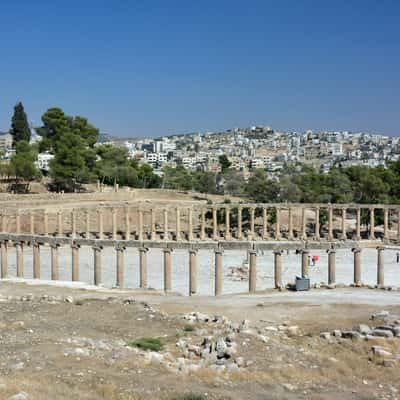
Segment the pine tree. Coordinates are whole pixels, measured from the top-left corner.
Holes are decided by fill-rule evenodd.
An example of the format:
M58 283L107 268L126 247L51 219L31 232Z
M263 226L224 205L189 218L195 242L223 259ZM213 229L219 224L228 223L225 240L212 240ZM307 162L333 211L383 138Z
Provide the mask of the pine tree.
M15 146L19 141L23 140L27 142L30 142L31 133L28 122L26 112L25 114L24 108L21 102L18 102L14 108L14 113L12 119L11 129L10 132L13 137L13 145Z

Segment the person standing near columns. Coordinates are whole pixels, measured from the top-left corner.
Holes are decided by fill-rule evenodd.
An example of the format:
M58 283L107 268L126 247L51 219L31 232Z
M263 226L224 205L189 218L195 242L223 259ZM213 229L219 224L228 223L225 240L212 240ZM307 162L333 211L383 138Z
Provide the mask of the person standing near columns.
M171 255L172 249L170 248L165 248L163 249L164 259L164 291L166 292L170 292L172 288L172 286L171 281L172 283L171 274Z
M384 285L384 253L385 247L381 246L377 248L377 286L379 287L383 287Z
M215 287L214 285L215 296L218 296L222 294L222 286L223 288L222 279L222 270L223 264L222 266L223 249L219 246L215 251Z
M275 250L274 253L274 273L275 289L280 289L283 287L282 280L282 251L280 250Z

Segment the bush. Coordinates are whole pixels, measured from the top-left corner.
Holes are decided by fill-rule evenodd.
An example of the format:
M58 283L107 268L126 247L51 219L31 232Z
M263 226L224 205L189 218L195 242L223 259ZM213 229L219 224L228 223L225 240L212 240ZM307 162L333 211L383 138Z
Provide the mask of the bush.
M158 338L141 338L129 343L129 345L133 347L137 347L143 350L159 351L162 350L163 346L160 339Z
M173 400L207 400L207 399L204 395L200 394L191 393L187 393L174 398Z
M185 325L183 328L184 331L186 332L190 332L194 331L195 328L191 325Z

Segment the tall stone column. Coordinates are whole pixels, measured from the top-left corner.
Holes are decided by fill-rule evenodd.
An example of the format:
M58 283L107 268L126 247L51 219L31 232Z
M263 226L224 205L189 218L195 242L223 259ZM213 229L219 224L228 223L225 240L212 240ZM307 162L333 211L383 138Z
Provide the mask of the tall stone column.
M72 281L79 281L79 248L80 246L76 244L72 244L71 246L72 256Z
M85 237L86 239L90 239L90 210L88 209L86 209L85 214Z
M307 240L307 232L306 227L307 229L306 220L306 208L304 207L302 207L302 214L301 235L301 239L303 240Z
M3 210L0 216L0 232L5 232L5 217L4 210Z
M180 209L178 206L176 209L176 241L180 241L181 239L181 234L180 213Z
M293 211L292 207L289 207L288 210L288 240L292 240L294 239L293 228Z
M238 229L237 238L238 240L242 240L243 238L242 219L242 208L240 205L238 208Z
M361 286L362 282L361 281L361 248L355 248L353 249L354 257L354 284L357 286Z
M190 249L189 252L189 295L191 296L196 294L197 292L197 249Z
M223 282L222 281L222 271L223 263L222 265L223 257L223 251L220 247L215 250L215 284L214 286L215 296L221 295L222 293Z
M164 240L169 240L168 225L168 208L164 209Z
M100 207L98 210L97 208L97 221L98 237L101 241L104 237L103 224L103 211Z
M397 225L398 223L397 228L397 240L400 240L400 208L397 212Z
M143 289L147 289L148 285L147 266L147 253L148 249L143 247L141 247L140 249L139 247L140 265L140 288Z
M32 211L29 213L30 221L30 233L31 235L35 235L35 224L34 211Z
M274 253L274 273L275 289L279 289L283 287L282 280L282 251L280 250L275 250Z
M124 263L124 257L125 247L121 246L117 246L115 249L116 253L116 285L119 289L124 287L124 272L125 268Z
M117 239L117 210L114 208L113 207L111 211L112 215L112 239L115 240Z
M370 208L370 226L369 239L371 240L375 240L375 218L374 213L375 209L374 208Z
M275 225L276 227L275 238L276 240L280 240L281 239L280 224L280 208L276 207L276 221Z
M63 236L63 219L62 210L59 210L57 213L57 235L59 236Z
M1 278L6 278L8 274L8 254L7 256L8 248L8 243L6 240L2 240L4 241L1 241Z
M58 280L59 278L59 271L58 256L58 252L59 246L60 245L52 243L54 244L51 244L51 279L54 280Z
M193 236L193 211L192 207L189 207L188 210L188 240L191 241L194 239Z
M385 248L383 246L377 248L377 283L378 287L383 287L384 285L384 252Z
M267 207L263 207L263 238L264 240L268 240L269 237L268 232L268 209Z
M229 240L231 239L230 224L230 208L231 207L227 206L225 208L225 240Z
M20 215L20 211L18 209L16 212L16 233L19 234L21 233Z
M361 209L358 207L356 210L356 239L357 241L361 240Z
M151 210L151 240L154 241L156 240L156 211L153 207Z
M201 227L200 238L201 240L205 240L206 238L206 231L205 233L206 223L205 214L206 212L204 208L202 208L201 211Z
M302 264L301 262L302 277L308 277L309 275L309 261L308 256L309 258L309 252L307 249L303 249L301 253L302 255Z
M217 208L215 207L214 206L212 210L213 216L213 240L217 240L219 239L218 230L217 211Z
M249 263L249 292L251 293L255 293L257 289L257 274L256 259L257 255L256 251L252 249L252 250L249 251L250 262Z
M130 211L129 207L125 207L124 211L125 219L125 240L130 240L130 234L131 230L130 223Z
M94 255L94 285L98 286L102 284L102 268L101 257L102 247L100 246L95 246L93 247Z
M255 240L255 209L256 208L252 207L250 209L250 230L249 239L251 240Z
M341 237L342 240L346 240L347 238L347 236L346 231L347 233L346 224L346 208L342 208L342 225L341 232L342 230Z
M71 235L72 239L75 239L76 237L76 214L75 210L72 210L71 213Z
M321 208L317 207L315 209L315 240L318 241L320 240L320 209Z
M389 237L389 231L388 233L389 225L389 210L388 208L384 208L384 239L388 239Z
M33 278L36 279L40 279L40 244L36 242L34 242L32 243L33 249Z
M49 234L48 214L48 213L46 209L43 212L43 234L44 236L48 236Z
M143 211L144 210L140 209L138 211L138 239L139 241L143 241Z
M333 209L332 207L328 207L328 240L333 240Z
M334 249L330 249L327 251L328 255L328 284L335 284L336 282L336 250Z
M163 249L164 259L164 291L167 292L171 291L172 287L171 270L171 257L172 249L170 248L165 248Z

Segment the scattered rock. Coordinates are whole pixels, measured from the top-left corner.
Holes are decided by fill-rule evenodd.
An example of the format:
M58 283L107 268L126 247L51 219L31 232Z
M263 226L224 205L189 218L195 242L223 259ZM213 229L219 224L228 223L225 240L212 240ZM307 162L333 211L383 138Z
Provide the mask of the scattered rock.
M7 400L27 400L29 397L27 393L22 391L8 398Z

